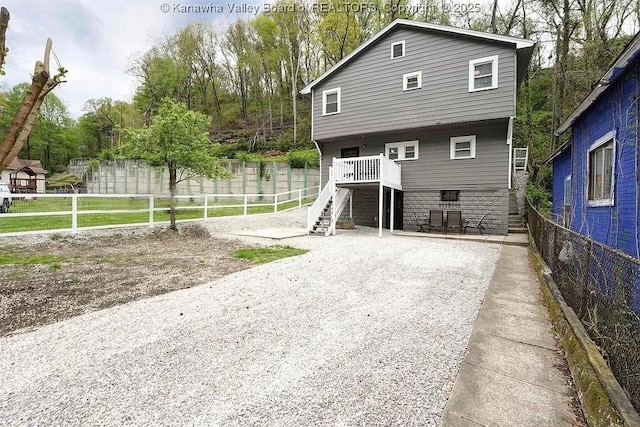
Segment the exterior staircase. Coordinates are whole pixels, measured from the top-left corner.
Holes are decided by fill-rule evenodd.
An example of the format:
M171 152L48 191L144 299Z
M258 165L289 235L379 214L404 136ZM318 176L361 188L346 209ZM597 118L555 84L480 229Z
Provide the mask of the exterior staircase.
M520 214L517 200L516 191L510 191L509 202L508 229L508 234L527 234L527 229L524 224L522 215Z
M348 201L350 200L352 193L352 189L337 187L333 178L333 170L330 166L330 179L324 187L315 202L308 208L307 227L308 233L317 235L324 234L326 237L335 232L337 222Z
M331 198L325 206L316 220L311 226L309 233L313 235L326 234L331 224L331 213L333 202L333 198Z

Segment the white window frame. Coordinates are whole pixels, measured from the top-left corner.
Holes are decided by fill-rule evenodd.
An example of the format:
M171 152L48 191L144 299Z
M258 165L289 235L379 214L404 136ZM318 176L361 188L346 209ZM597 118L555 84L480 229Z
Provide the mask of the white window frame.
M587 184L585 188L585 198L588 207L593 207L614 206L615 175L616 165L616 151L617 147L616 132L615 130L609 132L594 142L588 149L586 161L587 165L586 170L587 171L586 180ZM590 200L589 197L589 188L591 185L591 153L604 145L609 144L607 143L612 142L612 157L611 180L611 187L610 196L605 198ZM604 158L603 160L603 166L604 164Z
M567 175L564 180L564 184L563 189L564 192L563 197L563 206L571 206L572 202L571 180L571 175Z
M403 74L403 91L409 91L419 89L421 89L422 85L422 71L418 71L416 72L415 72ZM416 88L408 88L408 80L413 77L417 77L417 81L418 85Z
M341 113L341 87L322 91L322 115L325 116L337 114ZM327 105L327 96L333 94L337 94L337 111L327 113L326 109Z
M402 40L402 41L391 43L390 58L393 59L403 58L405 55L406 51L405 40ZM394 47L398 45L402 45L402 55L394 57Z
M398 159L394 159L394 161L408 161L417 160L419 157L419 140L413 140L411 141L405 141L389 143L385 143L385 156L389 159L389 153L391 148L398 148ZM405 158L405 151L407 146L414 146L415 157L411 158Z
M498 88L498 54L493 56L485 57L484 58L474 59L469 61L469 92L475 92L494 89ZM492 62L492 82L491 86L487 87L479 88L475 88L475 66L480 64Z
M477 139L476 135L467 135L465 136L458 136L450 138L450 160L472 159L476 157L476 141ZM470 142L470 155L462 157L456 157L456 144L464 142Z

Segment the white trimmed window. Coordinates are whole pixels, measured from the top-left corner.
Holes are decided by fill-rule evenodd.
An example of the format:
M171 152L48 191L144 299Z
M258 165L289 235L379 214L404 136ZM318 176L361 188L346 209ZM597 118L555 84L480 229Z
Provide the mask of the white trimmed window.
M341 110L341 88L336 88L334 89L326 90L322 92L322 98L323 116L326 115L338 114Z
M608 133L593 144L589 149L588 173L589 179L587 192L588 198L588 204L591 206L613 206L614 202L613 197L615 158L615 130Z
M571 188L571 175L569 175L565 178L564 182L564 186L563 205L566 206L571 206L572 199Z
M475 158L476 154L476 135L470 135L466 136L450 137L450 159L466 159Z
M471 60L469 62L469 92L480 91L498 88L498 55Z
M403 91L413 90L421 88L422 78L422 74L421 70L416 72L408 73L403 75Z
M404 41L396 42L391 44L391 59L393 59L400 58L405 56L405 41L403 40Z
M415 140L416 141L408 141L389 143L385 144L385 151L386 157L392 160L414 160L418 158L418 151L419 141Z

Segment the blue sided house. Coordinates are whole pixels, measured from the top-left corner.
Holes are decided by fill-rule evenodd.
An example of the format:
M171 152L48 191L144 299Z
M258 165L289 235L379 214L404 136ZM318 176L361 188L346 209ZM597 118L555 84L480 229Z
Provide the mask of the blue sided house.
M556 131L557 136L570 133L570 137L546 160L553 163L553 216L568 228L604 244L622 251L634 257L640 257L640 135L639 131L640 115L640 32L632 40L590 93L579 106Z

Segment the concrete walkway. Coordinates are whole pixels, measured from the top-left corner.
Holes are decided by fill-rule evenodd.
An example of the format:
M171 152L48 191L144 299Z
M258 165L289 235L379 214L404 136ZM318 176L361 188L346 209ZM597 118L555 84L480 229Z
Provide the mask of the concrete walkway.
M441 420L441 426L549 426L580 425L572 409L567 375L560 368L562 361L558 352L546 309L542 302L538 283L530 265L526 248L506 245L503 249L474 327L468 348Z
M486 243L502 244L510 246L520 246L527 247L529 246L528 235L524 234L492 235L468 234L462 234L452 233L448 234L432 232L434 233L428 233L413 231L394 231L394 235L418 237L436 239L442 239L479 242Z

